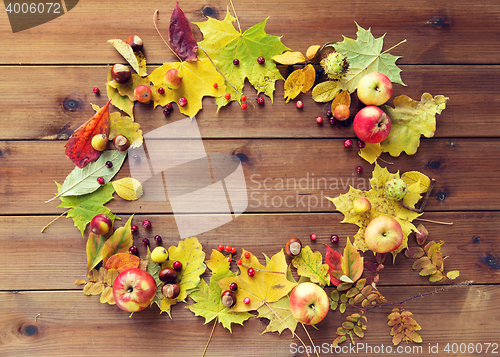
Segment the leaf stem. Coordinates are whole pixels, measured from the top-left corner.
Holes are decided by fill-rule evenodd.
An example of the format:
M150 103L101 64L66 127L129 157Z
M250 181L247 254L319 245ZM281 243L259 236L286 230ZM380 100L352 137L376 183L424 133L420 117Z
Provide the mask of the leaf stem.
M453 222L445 222L432 220L421 218L415 218L415 220L418 220L426 222L439 224L446 225L453 225Z
M204 48L198 45L198 49L199 47L205 54L217 71L223 77L226 82L227 83L232 86L236 93L239 93L238 89L230 82L220 70L217 66L213 61Z
M300 324L303 326L304 330L306 333L306 334L311 342L313 347L313 349L318 357L319 357L319 355L316 349L316 347L310 335L307 330L305 325L302 323Z
M157 9L154 14L153 17L153 23L156 30L158 34L165 44L171 51L179 60L180 62L184 62L183 61L179 56L170 46L163 37L160 32L157 26L156 22L157 16L159 19L159 10Z
M406 39L402 41L388 49L382 52L381 54L384 54L388 52L401 44L406 42L407 41Z
M58 219L62 217L63 215L68 213L70 210L69 208L68 210L64 212L60 215L54 219L41 229L41 233L43 233L46 228Z
M238 26L240 34L242 32L239 20L235 10L234 5L232 1L233 0L230 0L230 3L236 19Z
M218 321L218 317L217 316L214 322L214 325L210 334L209 339L207 342L207 343L203 352L202 357L204 357L208 348L210 342L213 336L214 332L216 326Z

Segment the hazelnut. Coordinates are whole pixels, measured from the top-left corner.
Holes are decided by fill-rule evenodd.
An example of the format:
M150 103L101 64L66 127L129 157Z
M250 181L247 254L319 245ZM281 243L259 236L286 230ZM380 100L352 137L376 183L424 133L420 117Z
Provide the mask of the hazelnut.
M164 282L169 283L175 283L177 277L177 273L175 269L171 268L164 268L166 269L162 269L159 273L159 279Z
M290 256L293 257L298 255L301 253L302 245L301 241L297 238L292 238L287 241L285 248L285 252Z
M136 35L132 35L127 38L126 43L131 46L131 47L134 52L141 51L143 47L143 42L141 38Z
M121 84L126 83L131 79L131 73L130 69L126 66L122 64L115 64L111 69L111 75L113 79L117 82Z
M162 294L168 299L176 299L180 292L180 285L176 283L167 283L169 284L165 284L162 288Z
M222 293L221 300L223 305L230 308L236 304L236 297L234 293L230 290L227 290Z
M113 141L114 144L116 148L120 151L126 151L129 147L130 146L129 141L124 135L118 134L120 135L116 135Z

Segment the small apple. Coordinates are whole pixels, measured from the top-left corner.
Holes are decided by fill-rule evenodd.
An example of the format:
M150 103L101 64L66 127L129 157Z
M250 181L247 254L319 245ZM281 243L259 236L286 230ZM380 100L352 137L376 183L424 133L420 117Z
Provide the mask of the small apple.
M366 105L373 105L378 106L383 104L387 102L392 95L393 91L393 87L391 82L389 78L385 75L381 73L377 72L372 72L362 77L358 85L357 90L357 95L360 101Z
M367 198L363 197L359 197L353 202L353 206L354 212L359 213L365 213L371 210L371 204L370 202Z
M103 214L99 214L95 216L94 216L90 223L90 228L92 232L93 233L97 235L106 235L110 230L112 226L112 221L107 215Z
M372 220L368 225L365 231L365 236L364 234L365 241L369 249L377 253L387 253L396 250L402 244L403 238L403 234L401 226L397 220L389 216L379 216Z
M349 118L350 114L350 110L348 106L344 104L339 104L341 105L336 106L334 110L333 114L336 119L340 121L343 121Z
M151 255L151 260L154 262L158 263L162 263L166 261L168 257L168 252L164 247L160 246L157 247L152 250Z
M115 280L113 284L113 296L118 307L124 311L133 312L139 311L150 305L157 291L157 285L152 275L142 269L136 268L131 268L120 273Z
M164 78L164 83L168 88L173 90L177 89L181 86L183 78L183 75L177 69L171 68L165 73Z
M94 149L98 151L105 151L108 145L108 137L104 134L98 134L93 136L91 141L91 145Z
M310 325L317 324L325 318L329 310L329 299L325 291L319 286L310 282L305 282L296 286L292 291L290 295L290 308L292 314L296 320L302 323Z
M390 132L391 126L391 122L386 113L376 106L367 106L359 111L354 118L353 127L355 133L358 138L366 143L377 143L381 142L387 138Z
M150 88L146 85L138 85L134 90L134 96L137 101L148 104L152 96L152 92Z

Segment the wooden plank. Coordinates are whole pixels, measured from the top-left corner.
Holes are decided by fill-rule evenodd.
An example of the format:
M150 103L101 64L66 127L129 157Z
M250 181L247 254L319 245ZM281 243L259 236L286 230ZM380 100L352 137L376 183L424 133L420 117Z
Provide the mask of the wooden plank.
M246 181L248 200L247 212L290 212L333 211L334 207L323 196L333 197L347 192L350 185L363 190L368 188L371 175L371 166L358 157L356 148L345 149L341 140L326 141L321 139L301 140L203 140L207 154L221 154L236 155L242 160ZM427 211L473 210L496 210L500 193L497 189L500 182L496 169L498 160L499 142L495 139L424 139L416 155L396 158L384 155L383 160L395 162L394 166L380 163L392 172L401 172L417 170L436 179L437 183L426 208ZM42 203L53 197L56 188L53 179L61 184L74 167L73 163L65 157L63 143L55 141L2 141L0 145L0 173L9 179L1 182L0 193L3 197L0 214L59 214L63 211L57 207L58 199L46 204ZM147 202L143 200L127 202L117 198L107 205L115 212L171 212L170 202ZM131 176L127 162L116 178ZM366 170L361 175L355 172L359 164Z
M35 290L80 289L73 284L78 279L86 278L86 243L88 232L82 237L70 219L61 219L55 222L42 234L39 229L56 217L46 216L10 217L0 217L0 225L7 228L0 238L0 243L5 253L0 270L0 290ZM242 248L262 258L261 253L271 256L283 249L287 240L295 236L325 257L325 244L342 253L347 237L352 237L357 231L357 226L350 224L340 224L343 216L337 213L315 213L311 214L245 214L226 224L197 236L208 258L218 244L237 246L239 256ZM478 284L499 283L499 263L500 251L496 241L500 218L500 212L448 212L444 213L426 213L423 218L453 223L452 227L424 222L430 234L429 239L437 242L444 241L442 252L448 257L445 261L445 271L458 270L462 273L457 282L472 280ZM158 234L163 237L163 246L178 245L179 235L173 215L136 215L133 222L139 226L144 218L152 221L152 228L146 230L141 227L133 238L142 258L146 257L146 250L142 243L142 238L149 238L152 248L156 247L153 237ZM393 265L389 258L380 276L380 285L423 285L430 283L410 268L414 259L409 259L400 254ZM334 233L341 237L340 244L330 244L330 237ZM122 221L116 221L116 227L123 225L130 216L121 214ZM366 252L363 256L366 261L375 261L373 254ZM314 243L308 238L314 232L318 238ZM409 245L416 246L413 236L410 236ZM15 227L23 227L22 235ZM365 270L365 277L373 275Z
M3 94L0 100L3 114L0 118L0 139L6 140L15 139L67 138L75 129L94 115L90 103L101 105L106 104L105 84L108 67L56 67L5 67L6 74L0 84L0 90ZM496 117L491 114L500 111L500 106L496 95L500 74L496 66L402 66L402 77L407 86L394 85L394 96L405 94L418 101L424 92L444 95L450 98L446 109L437 118L436 137L500 137L500 128L495 123ZM196 116L203 138L346 138L355 136L351 126L331 125L327 123L318 127L315 120L318 115L324 115L331 103L316 103L312 101L310 92L299 97L304 103L304 109L298 110L293 102L286 104L283 98L283 82L279 80L272 105L268 97L265 107L255 105L256 91L248 85L245 91L248 96L249 108L243 112L235 102L218 112L213 98L207 97L203 102L203 110ZM160 107L153 111L153 105L145 105L138 103L135 108L135 118L145 133L184 117L176 108L167 118ZM29 95L22 95L10 89L17 86L20 81L30 83ZM352 119L361 106L354 93L351 114ZM101 88L103 95L97 96L91 90L96 86ZM462 90L465 82L469 90Z
M340 8L332 1L313 4L301 1L271 1L257 7L250 1L243 0L234 5L243 30L269 17L266 28L267 33L283 37L283 43L294 50L305 51L310 45L342 40L342 35L355 38L356 28L354 21L366 29L371 27L374 36L379 37L387 33L384 50L407 38L408 43L391 52L403 57L399 62L412 64L419 63L433 64L452 63L489 64L498 63L499 30L498 19L499 3L495 0L473 2L462 0L454 2L453 7L445 0L423 0L396 4L385 1L374 2L367 6L360 6L355 3L346 3ZM4 50L0 55L0 63L7 64L30 63L68 64L111 63L120 61L120 57L106 41L117 37L124 39L134 32L142 37L146 46L147 58L150 63L160 63L176 60L162 42L153 26L153 13L159 8L161 15L158 26L166 38L168 31L168 23L173 6L160 1L152 1L139 7L131 0L121 2L119 7L107 2L94 0L80 3L68 13L48 23L13 34L6 15L1 21L0 30L4 35ZM181 5L191 23L205 21L207 14L219 19L224 19L227 2L215 3L186 2ZM197 41L203 37L194 25Z
M43 292L0 293L0 329L3 333L0 348L4 357L41 356L103 356L103 351L112 356L135 356L143 354L154 355L201 356L214 323L203 325L204 319L193 314L181 304L173 307L172 320L165 315L159 315L156 306L130 316L115 306L101 305L96 297L88 297L78 292L51 291ZM500 299L500 288L496 286L484 286L480 285L454 289L408 302L402 306L413 313L413 317L421 326L422 344L400 344L410 355L435 356L436 352L428 349L431 347L442 355L446 354L445 348L458 348L471 345L473 349L483 347L481 355L495 355L493 348L498 352L498 336L494 319ZM217 325L205 356L219 356L231 346L231 354L235 356L306 356L298 340L291 337L290 332L260 334L265 328L266 320L252 319L242 325L232 325L232 334ZM397 350L392 344L386 319L393 306L367 311L367 328L364 339L356 339L358 351L361 355L370 355L376 351L386 351L392 345L392 354ZM317 331L309 326L308 330L315 345L325 348L321 355L331 353L328 347L336 336L335 332L347 315L332 311L317 327ZM417 294L431 292L434 288L412 287L404 289L400 287L391 287L384 290L385 296L393 303ZM314 348L300 325L296 331L308 348ZM486 354L486 343L494 343ZM348 309L348 314L360 311ZM346 341L343 345L350 351Z

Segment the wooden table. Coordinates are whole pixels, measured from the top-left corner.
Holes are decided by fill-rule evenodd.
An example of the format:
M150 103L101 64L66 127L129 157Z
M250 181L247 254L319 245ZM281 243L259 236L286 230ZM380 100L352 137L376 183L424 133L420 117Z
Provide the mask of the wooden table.
M92 87L104 88L109 65L124 61L106 40L137 34L144 39L149 70L176 59L158 37L152 22L154 10L160 9L160 29L166 34L173 3L158 1L141 2L84 0L63 16L39 26L13 34L6 15L0 16L2 38L0 90L0 247L0 356L201 356L213 327L179 304L172 309L172 319L154 307L132 315L84 295L74 281L86 277L86 234L83 238L70 219L58 219L42 235L41 228L63 212L56 200L44 204L56 191L54 180L61 183L74 166L64 155L65 140L80 125L94 115L90 103L105 105L107 96L93 94ZM406 87L394 85L394 96L405 94L418 100L423 92L450 97L446 110L438 116L435 138L422 140L417 155L394 158L384 154L380 163L392 172L417 170L437 180L423 218L454 223L450 226L426 223L431 239L444 242L445 270L460 270L458 281L472 280L474 284L406 302L403 307L411 311L421 327L422 344L400 344L409 355L487 355L499 354L500 252L498 233L500 227L498 159L500 150L499 87L500 6L497 0L467 1L422 0L402 2L267 1L258 3L244 0L234 3L243 30L269 17L265 32L281 36L285 46L304 53L310 45L342 40L342 35L356 39L356 22L377 37L384 35L384 50L404 39L408 41L390 52L403 57L398 60ZM373 167L358 157L356 150L343 148L344 138L354 138L352 127L315 123L315 117L324 114L330 104L313 103L310 93L299 96L305 107L301 110L283 100L283 81L278 81L273 104L268 97L264 107L250 105L244 112L234 103L216 113L214 99L206 97L197 118L206 152L238 155L242 160L249 194L259 191L258 185L285 177L312 182L312 178L369 179ZM300 204L265 206L250 198L247 211L232 222L197 236L207 253L222 243L270 256L279 251L290 237L299 237L324 255L326 243L340 252L357 227L339 222L344 217L321 197L342 195L348 188L300 187L288 190L270 185L268 197L305 196L324 202L306 209ZM306 356L290 332L262 334L267 320L251 319L242 326L234 324L232 335L218 324L205 356ZM160 233L166 245L177 244L179 237L169 203L113 200L106 206L122 218L118 226L135 213L134 223L149 218L154 225L152 231L141 230L135 238L142 257L146 256L140 240ZM432 284L411 269L411 261L401 254L382 271L379 289L392 303L440 288L444 284ZM367 311L368 325L365 338L358 341L359 355L383 354L392 345L386 318L393 306ZM327 346L336 338L335 331L344 319L337 310L309 331L315 344L322 348L320 356L336 355ZM228 2L181 1L180 5L191 22L205 21L207 14L223 20ZM136 106L136 118L144 133L185 117L176 110L167 119L159 108ZM246 92L251 103L256 99L255 91L247 85ZM311 347L303 328L296 329L299 336ZM338 246L330 243L332 233L342 238ZM359 164L365 169L360 176L354 171ZM314 243L308 239L311 232L319 237ZM126 166L117 177L128 177ZM480 353L462 350L470 345ZM201 40L201 32L194 26L197 40ZM354 112L362 106L355 102Z

